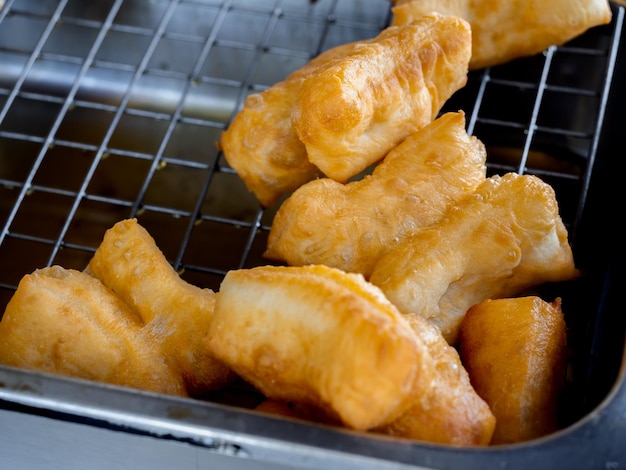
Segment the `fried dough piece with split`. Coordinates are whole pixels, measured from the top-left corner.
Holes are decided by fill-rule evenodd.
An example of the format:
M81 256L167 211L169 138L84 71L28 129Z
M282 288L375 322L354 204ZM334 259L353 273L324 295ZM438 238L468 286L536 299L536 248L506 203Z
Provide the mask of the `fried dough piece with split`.
M558 430L558 399L565 381L566 353L566 326L559 298L550 303L536 296L488 300L470 307L461 326L459 345L460 354L475 389L487 402L497 419L492 444L510 444L538 438Z
M408 314L407 317L411 323L416 334L424 341L434 362L437 373L432 375L432 381L425 387L415 390L413 403L398 419L375 430L381 433L429 442L459 446L484 446L490 443L496 424L496 418L490 409L486 401L481 398L472 385L468 373L464 367L456 349L448 344L438 328L419 315Z
M149 330L158 338L164 355L175 364L183 378L189 394L196 395L219 388L237 377L224 363L207 354L204 342L212 318L216 295L213 291L192 285L183 280L168 262L150 234L134 219L127 219L119 222L109 229L88 265L87 271L98 278L139 314Z
M376 433L433 443L460 446L483 446L489 444L494 430L495 418L488 405L476 392L470 382L469 376L462 364L456 349L449 345L435 326L418 315L405 315L416 335L427 347L430 358L428 359L429 369L428 380L417 381L413 390L413 396L410 407L396 419L389 423L371 430ZM337 425L330 417L299 402L287 402L269 399L261 403L256 409L271 414L329 425Z
M579 274L575 266L566 228L562 222L553 188L535 176L510 173L503 176L493 176L485 180L474 192L448 211L440 223L406 238L379 260L370 279L403 313L416 313L430 320L439 327L448 342L456 343L460 326L467 309L473 305L489 298L512 297L531 287L547 282L556 282L574 279Z
M300 187L280 207L273 221L265 254L267 258L286 262L290 265L323 264L351 272L358 272L368 278L377 260L406 236L435 223L442 217L448 206L455 203L464 195L472 192L486 177L486 152L483 144L475 137L469 136L465 129L465 116L462 111L457 113L447 113L407 138L390 152L372 174L359 181L343 184L328 178L318 179Z
M453 93L465 85L471 53L471 32L468 22L456 17L435 14L422 16L410 24L385 28L374 41L363 45L341 60L330 62L307 77L302 84L292 111L292 124L298 136L305 146L309 160L327 176L340 182L345 182L381 159L394 147L413 132L434 120L443 105Z
M301 185L322 175L319 169L308 160L305 146L299 139L291 123L291 111L301 85L305 78L315 70L329 62L345 56L352 52L361 43L355 42L337 46L322 53L278 83L265 90L247 97L242 108L236 115L226 130L222 133L219 144L226 160L264 207L273 206L283 194L290 193Z
M208 351L225 362L269 399L301 403L305 406L318 408L322 413L353 429L363 430L382 425L398 417L408 406L416 381L429 381L433 371L425 345L417 338L407 321L376 287L366 282L361 275L348 273L322 265L303 267L284 267L268 266L230 271L224 278L218 296L207 342Z
M7 365L162 393L186 396L184 384L173 364L163 356L157 341L151 332L145 331L141 319L123 302L100 281L84 272L54 266L37 270L23 277L8 304L0 325L0 363Z
M608 0L556 0L550 1L528 0L413 0L396 2L396 6L392 8L393 16L392 25L408 24L420 17L433 12L461 17L470 23L472 30L472 56L468 67L473 70L505 63L511 60L540 53L552 45L561 45L593 27L610 23L612 15Z

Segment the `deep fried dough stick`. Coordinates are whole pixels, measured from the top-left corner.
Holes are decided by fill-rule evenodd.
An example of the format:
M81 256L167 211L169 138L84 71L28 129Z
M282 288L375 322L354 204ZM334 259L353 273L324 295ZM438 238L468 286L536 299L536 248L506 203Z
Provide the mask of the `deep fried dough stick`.
M292 123L300 139L304 143L309 160L327 176L340 182L345 182L382 158L408 135L434 120L442 106L453 93L465 85L471 52L471 31L468 23L457 17L434 14L420 17L412 23L385 29L375 40L359 48L343 59L329 63L306 78L302 84L292 111Z
M447 207L460 199L462 195L472 192L486 178L485 147L476 137L470 137L465 130L465 117L463 111L456 113L447 113L407 138L390 152L369 177L345 185L328 178L318 179L301 186L281 205L272 223L265 256L271 259L284 261L291 265L324 264L347 271L362 273L367 279L378 259L405 237L424 227L434 224L442 217Z
M204 343L214 309L216 295L213 291L192 285L183 280L168 262L149 233L134 218L118 222L108 230L86 270L97 277L140 315L146 325L160 341L163 353L177 366L184 379L189 393L193 395L221 387L235 378L235 374L223 363L207 354Z
M494 176L484 181L474 193L449 210L441 222L404 240L380 259L369 281L381 288L388 298L404 313L416 313L430 320L441 329L445 338L451 343L456 342L460 325L468 307L489 298L512 297L531 287L542 283L570 280L577 276L567 231L559 215L558 206L553 188L535 176L510 173L503 176Z
M7 306L0 325L0 363L13 366L168 394L187 396L184 385L179 373L168 359L164 357L158 344L151 332L143 330L143 324L136 314L100 281L84 272L54 266L37 270L23 277Z
M552 302L547 302L536 296L487 300L470 308L461 326L459 345L459 350L474 387L490 406L497 420L491 444L507 444L531 440L558 430L558 400L565 382L565 374L567 346L566 327L559 297Z
M261 204L267 207L273 206L282 195L291 192L303 184L322 175L319 169L308 160L304 144L300 141L291 124L291 110L303 80L316 69L330 61L346 56L354 50L359 43L355 42L334 47L322 53L304 66L291 74L284 80L259 93L252 94L246 98L243 108L238 112L226 130L222 133L219 144L227 161L243 180L250 191L254 193Z
M472 29L472 57L468 67L473 70L504 63L517 58L533 55L541 52L552 45L560 45L581 34L591 27L609 23L612 16L608 0L555 0L551 1L539 0L414 0L412 1L397 1L392 10L394 14L392 25L407 24L424 15L434 11L442 14L458 16L468 21Z
M411 403L408 409L396 419L389 423L371 430L376 433L426 442L458 446L484 446L491 443L496 423L496 419L488 404L476 391L456 349L448 344L438 329L425 319L417 315L409 314L404 317L409 321L416 335L426 344L430 357L429 381L416 382ZM317 414L308 407L299 402L286 402L269 399L260 404L256 409L267 413L331 425L337 424L327 416Z
M448 344L437 327L418 315L411 314L407 316L415 332L427 346L436 371L427 387L415 388L413 404L396 420L375 430L390 435L430 442L460 446L483 446L490 444L496 423L496 418L490 409L487 402L480 397L472 386L469 375L462 363L457 350Z
M328 415L335 417L348 427L362 430L377 426L394 419L407 408L416 381L428 381L432 372L426 347L416 337L407 321L381 293L359 275L346 273L330 267L312 265L305 267L279 267L267 266L228 272L221 285L207 342L209 351L224 361L268 398L281 401L293 401L318 408Z
M400 315L377 290L360 276L320 265L304 267L269 267L228 273L219 294L209 345L246 378L270 398L257 409L283 415L332 425L343 424L358 429L370 429L372 422L385 421L372 431L406 438L462 446L487 445L494 429L494 417L486 403L476 394L454 348L448 345L438 328L417 315ZM399 402L404 411L388 414ZM415 368L417 375L411 380L411 368ZM406 386L410 387L407 407Z

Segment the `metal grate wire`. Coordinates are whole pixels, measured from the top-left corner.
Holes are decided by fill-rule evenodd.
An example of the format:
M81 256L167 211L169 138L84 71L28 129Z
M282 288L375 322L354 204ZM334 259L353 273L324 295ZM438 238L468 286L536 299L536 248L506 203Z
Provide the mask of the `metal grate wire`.
M86 235L76 228L101 218L109 226L122 217L137 217L168 248L160 232L171 232L171 221L176 221L178 238L166 253L176 269L200 284L215 288L226 270L245 265L258 232L268 228L262 212L215 149L215 140L248 94L267 87L323 50L343 41L374 36L388 22L388 4L384 1L356 16L352 14L363 2L246 1L166 1L146 3L119 0L86 7L71 1L39 3L25 0L7 2L0 18L0 60L10 65L1 76L0 155L4 162L0 180L4 192L1 216L0 252L10 268L0 281L0 289L4 290L2 308L22 275L44 265L57 264L80 269L93 251L106 226L97 227L96 233ZM212 263L187 256L194 231L205 223L233 227L243 242L231 251L229 260ZM91 191L101 169L113 155L121 161L143 161L142 175L134 175L135 192L130 197L114 186ZM47 167L59 148L89 156L85 171L71 189L65 188L66 171ZM194 174L193 182L176 179L174 189L162 182L165 189L151 189L169 168L176 168L179 173ZM204 211L208 198L238 201L235 213L219 209ZM59 217L47 222L37 215L51 209L51 199L64 199ZM192 143L171 144L184 126L194 130ZM168 203L167 192L188 193L180 205ZM295 38L295 28L307 31L306 40L289 43L285 38ZM109 179L130 170L130 163L109 170ZM216 173L225 178L217 195L211 193ZM38 114L42 108L46 114L40 124L25 114ZM143 142L128 142L134 132L144 133ZM89 120L98 126L97 137L87 128ZM84 216L83 206L99 206ZM36 194L47 200L30 204ZM15 159L29 160L16 169ZM194 241L210 249L211 241ZM27 156L14 154L27 146ZM190 155L192 146L198 148L198 155ZM35 257L18 255L39 252ZM51 175L41 184L43 174ZM248 29L237 30L244 22Z
M77 0L8 0L0 13L0 160L0 307L2 312L22 276L51 263L83 270L107 229L123 218L138 217L179 273L189 282L216 290L227 270L268 263L262 256L275 209L262 209L215 147L219 136L249 94L269 87L325 49L349 41L373 37L390 22L390 5L387 1L339 0L276 0L260 2L243 0L109 0L88 6ZM490 174L512 171L536 174L554 186L573 244L585 204L601 135L623 21L623 8L615 8L612 24L597 28L561 47L551 47L542 54L469 74L468 84L447 102L443 111L465 110L468 120L468 131L486 142Z

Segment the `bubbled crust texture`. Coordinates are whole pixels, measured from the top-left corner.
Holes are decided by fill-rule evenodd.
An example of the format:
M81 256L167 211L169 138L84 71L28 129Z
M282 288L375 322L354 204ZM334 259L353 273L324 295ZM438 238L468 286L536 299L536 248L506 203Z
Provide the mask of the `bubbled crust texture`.
M370 279L404 313L417 313L436 324L451 344L456 343L460 326L466 311L471 306L489 298L516 296L528 288L542 283L571 280L578 276L566 229L560 217L553 187L534 176L509 173L503 176L493 176L485 180L477 189L449 211L442 221L405 239L379 260Z
M435 119L444 102L456 91L465 85L471 50L471 33L469 24L457 17L434 14L421 17L407 25L386 28L375 41L362 46L340 61L332 62L309 76L303 82L292 111L292 123L300 139L305 145L309 160L327 176L342 183L384 157L386 153L411 133Z
M302 186L281 205L273 221L265 254L267 258L286 262L291 265L324 264L352 272L358 272L368 278L377 260L406 236L439 221L448 207L476 188L486 177L486 150L478 138L467 136L464 112L446 114L408 137L388 154L371 175L359 181L343 184L328 178L317 179Z
M472 30L472 56L469 66L472 70L501 64L517 58L538 54L552 45L560 45L581 34L591 27L609 23L612 16L609 4L606 0L557 0L553 1L533 0L414 0L412 1L399 1L392 9L394 15L392 25L408 24L423 15L433 12L461 17L470 23Z
M415 338L409 325L377 289L365 282L361 276L343 273L325 266L311 266L299 268L270 266L228 272L221 286L207 343L209 351L227 363L245 379L257 387L267 398L300 402L314 405L335 416L351 428L365 430L392 420L408 406L414 382L423 379L428 370L426 365L427 353L425 346Z
M328 62L344 57L352 52L359 43L348 43L328 50L313 59L304 66L264 91L250 95L245 101L244 105L221 136L219 144L227 161L243 180L249 190L253 192L262 205L268 207L274 205L280 196L321 175L319 169L308 160L305 147L299 139L291 123L291 109L304 79L315 70Z
M293 191L303 184L324 174L339 181L345 181L380 159L394 146L410 133L433 120L443 104L455 91L465 85L471 49L471 32L467 23L457 18L436 15L425 17L409 25L384 29L377 38L340 45L325 52L265 91L250 95L221 137L219 144L227 160L264 207L273 206L283 195Z
M221 387L236 378L233 373L226 365L207 354L204 345L204 338L207 334L215 303L216 294L208 289L203 289L185 282L167 261L149 233L133 219L127 219L116 224L108 230L86 270L100 279L128 305L141 316L143 322L160 340L162 353L173 362L185 380L186 386L192 395Z
M304 267L264 267L229 272L221 286L207 347L268 397L261 410L328 423L339 422L353 429L368 430L395 436L456 445L487 445L493 432L494 418L487 405L472 388L455 349L448 345L437 329L421 317L413 318L400 314L378 289L361 276L321 265L311 265Z
M375 430L386 434L429 442L459 446L482 446L490 443L496 423L495 417L488 405L475 391L470 381L470 377L463 365L456 349L448 344L436 327L418 315L406 315L416 334L427 346L434 370L430 377L431 381L427 383L421 382L414 390L414 399L409 409L396 420Z
M183 381L173 365L161 353L155 338L149 331L143 330L141 319L100 281L83 272L54 266L37 270L23 277L15 293L8 304L0 325L0 363L8 365L163 393L187 396Z

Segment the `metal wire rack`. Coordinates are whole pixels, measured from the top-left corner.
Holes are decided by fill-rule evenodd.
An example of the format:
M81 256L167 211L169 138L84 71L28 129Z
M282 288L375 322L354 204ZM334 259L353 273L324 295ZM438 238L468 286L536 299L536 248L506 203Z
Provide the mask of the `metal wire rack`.
M264 210L219 153L216 142L247 96L272 85L325 49L350 41L373 37L390 22L390 3L385 0L152 0L104 0L87 4L80 0L7 0L0 13L0 313L6 305L22 276L40 267L56 264L69 268L84 269L107 229L123 218L137 217L182 277L193 284L217 290L227 270L269 263L262 257L275 209ZM468 84L448 101L442 111L463 109L468 117L468 130L487 145L489 173L535 173L554 187L576 252L586 250L576 245L601 136L623 23L623 8L613 6L614 17L611 25L595 28L564 46L550 48L541 54L470 74Z
M246 1L164 1L156 2L110 1L88 6L72 1L46 2L8 1L0 17L0 61L7 64L0 73L0 159L1 212L0 257L5 260L0 281L3 307L22 274L51 263L76 268L82 268L107 227L121 218L139 216L177 269L193 282L216 288L225 270L260 262L258 228L271 223L219 155L215 145L220 133L247 94L267 87L323 49L356 38L372 37L386 24L389 5L382 1L361 9L358 2Z
M151 2L149 10L139 2L110 1L88 6L73 1L41 2L8 1L0 16L0 60L6 64L0 77L0 164L1 206L0 258L6 260L0 278L3 306L22 275L44 265L57 264L82 269L106 229L122 217L139 217L174 265L189 281L215 288L227 269L268 262L261 257L265 241L263 233L271 223L271 211L263 211L222 159L214 143L246 95L271 85L324 49L340 43L376 35L388 21L389 3L380 0L363 9L359 2L318 2L296 1L257 2L173 1ZM585 191L593 166L614 59L611 44L616 26L588 33L582 40L507 67L472 74L467 87L446 104L446 109L464 109L469 116L468 128L488 145L491 172L536 172L559 190L564 219L575 229L577 213L585 203Z

